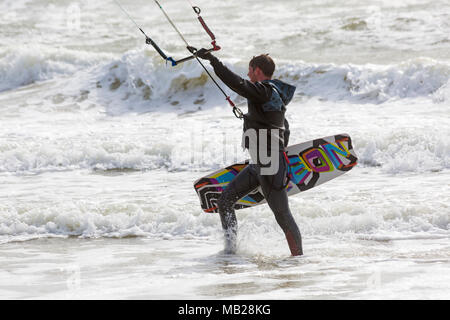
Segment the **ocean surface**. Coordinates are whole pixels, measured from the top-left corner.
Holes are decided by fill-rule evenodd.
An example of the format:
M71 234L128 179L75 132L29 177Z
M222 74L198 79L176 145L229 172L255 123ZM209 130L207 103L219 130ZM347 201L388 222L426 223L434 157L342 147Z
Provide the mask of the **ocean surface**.
M193 186L195 180L226 165L249 158L240 148L242 122L235 118L227 102L195 60L175 67L167 65L113 0L1 0L0 9L0 299L450 299L450 4L448 0L252 1L191 1L202 9L202 15L223 49L214 54L235 72L246 78L248 62L255 54L270 53L277 65L275 77L298 87L287 112L292 144L343 132L350 135L360 163L347 174L321 186L289 198L291 210L302 232L304 257L291 257L283 234L267 205L237 211L239 230L237 255L223 255L223 239L219 215L203 213ZM120 0L122 7L169 56L179 59L189 55L184 44L153 1ZM210 46L210 40L186 0L159 0L189 43L198 48ZM247 100L224 88L245 113Z

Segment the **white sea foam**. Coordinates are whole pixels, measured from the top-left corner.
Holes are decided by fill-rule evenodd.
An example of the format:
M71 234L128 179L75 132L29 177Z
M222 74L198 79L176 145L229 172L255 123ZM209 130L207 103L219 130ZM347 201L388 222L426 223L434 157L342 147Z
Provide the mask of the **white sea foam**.
M79 70L98 63L110 55L104 54L92 54L64 48L53 48L36 44L24 45L9 47L8 50L3 49L3 53L0 54L0 91L9 90L31 84L37 81L42 81L55 78L72 75Z
M30 179L30 185L10 193L0 206L0 240L4 242L20 240L35 236L75 236L92 238L101 237L116 237L145 236L161 238L202 238L219 239L221 234L219 214L206 214L197 209L197 198L190 187L179 189L177 200L169 195L162 196L166 201L152 196L168 176L163 170L144 174L132 174L118 173L122 184L116 185L114 175L89 175L82 175L66 184L59 185L58 181L64 181L65 173L56 173L49 179L37 176ZM327 188L322 187L316 193L309 191L291 201L291 209L305 237L329 237L368 239L394 239L435 238L450 237L449 206L426 185L437 177L422 178L413 176L407 178L413 184L421 182L423 186L422 191L404 190L401 181L391 182L387 190L379 190L377 195L367 190L360 190L355 194L344 188L348 181L363 180L365 176L354 172L352 180L334 182ZM282 243L284 237L269 208L265 205L257 208L238 211L239 229L239 239L243 250L271 247L268 242L275 241ZM194 179L195 173L178 172L172 177L173 181ZM91 185L84 191L74 191L81 181ZM129 186L136 186L136 180L141 182L139 189L129 190ZM409 204L405 205L398 195L408 200ZM29 189L32 185L39 186L37 190ZM6 179L14 185L15 178ZM364 198L371 206L361 203ZM43 196L39 189L49 193ZM114 194L118 200L110 199ZM390 183L387 177L384 182Z
M373 136L362 137L357 142L360 148L360 160L363 165L374 166L381 166L384 172L393 174L405 172L414 172L418 173L428 171L439 171L450 168L450 140L447 135L436 132L427 132L410 129L401 128L383 132Z
M106 59L112 61L100 67L91 68L90 75L91 83L95 82L96 86L82 88L91 90L98 89L108 96L108 91L120 91L119 97L125 99L135 96L140 100L161 102L162 97L173 97L172 101L181 100L215 90L204 72L196 62L189 62L175 68L165 65L156 55L149 56L144 50L133 50L126 53L118 60L113 60L111 55L90 53L64 49L49 49L39 46L32 47L30 52L30 47L17 47L13 52L9 51L0 60L0 68L2 76L0 80L0 90L8 90L39 81L72 75L76 77L76 72L93 66ZM379 103L394 99L411 98L434 95L435 99L441 101L446 100L446 88L450 75L450 64L432 59L416 58L399 64L385 65L322 64L300 63L293 64L280 62L275 76L298 86L297 94L325 99L354 101L358 102ZM243 75L247 72L240 62L236 64L226 63L233 70ZM216 100L221 96L215 94L211 96Z

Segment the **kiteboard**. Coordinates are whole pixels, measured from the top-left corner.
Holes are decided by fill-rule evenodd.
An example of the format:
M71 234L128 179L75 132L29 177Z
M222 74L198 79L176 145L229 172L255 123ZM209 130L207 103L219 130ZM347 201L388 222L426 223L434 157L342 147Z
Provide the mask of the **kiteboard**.
M357 157L353 149L351 138L348 134L341 134L313 140L290 146L286 150L287 157L289 161L289 174L290 180L286 187L287 192L289 196L308 190L340 176L352 169L357 163ZM202 209L206 212L218 212L217 202L222 192L236 175L248 165L251 161L248 160L228 166L205 176L195 181L194 186L200 201ZM262 204L266 202L262 192L261 187L257 187L246 195L237 201L234 207L236 209L241 209L251 207Z

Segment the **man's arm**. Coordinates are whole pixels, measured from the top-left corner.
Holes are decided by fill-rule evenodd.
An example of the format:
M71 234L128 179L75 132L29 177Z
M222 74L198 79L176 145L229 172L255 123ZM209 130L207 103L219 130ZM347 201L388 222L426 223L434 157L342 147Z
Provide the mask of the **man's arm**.
M284 146L287 147L289 142L290 133L289 124L286 118L285 117L284 124L285 129L284 134Z
M253 83L251 81L243 79L238 75L234 73L225 66L219 59L215 57L210 53L203 53L202 49L197 52L198 56L203 59L209 60L214 69L217 76L231 89L240 95L250 100L258 103L262 103L266 102L270 99L272 92L271 88L265 86L259 82Z

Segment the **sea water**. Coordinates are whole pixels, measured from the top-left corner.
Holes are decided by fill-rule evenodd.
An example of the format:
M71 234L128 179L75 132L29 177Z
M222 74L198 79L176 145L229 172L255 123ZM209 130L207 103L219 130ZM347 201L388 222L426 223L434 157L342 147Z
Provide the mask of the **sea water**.
M214 54L232 70L245 78L249 59L256 55L269 52L277 64L275 77L298 87L287 111L292 144L343 132L350 135L360 164L340 178L289 198L291 210L302 233L304 256L291 258L285 237L267 205L237 211L239 229L237 254L223 255L223 236L218 215L204 213L193 187L194 180L224 166L248 158L240 146L242 122L235 118L225 99L195 60L173 67L165 63L114 1L2 0L0 10L0 299L335 299L450 299L450 4L447 0L333 1L195 1L222 49ZM182 42L153 1L121 0L122 5L136 22L169 56L179 59L189 55ZM192 46L209 47L210 40L186 0L159 1ZM246 112L246 100L225 88L239 107Z

